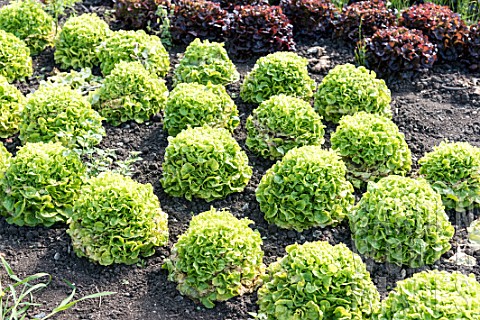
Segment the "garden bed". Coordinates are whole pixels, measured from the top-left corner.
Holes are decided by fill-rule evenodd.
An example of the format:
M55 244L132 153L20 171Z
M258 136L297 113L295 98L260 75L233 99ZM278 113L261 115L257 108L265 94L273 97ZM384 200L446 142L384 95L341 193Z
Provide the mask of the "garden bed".
M263 174L275 162L256 157L245 146L246 133L245 122L255 106L243 103L239 97L240 83L256 60L235 63L241 75L240 82L226 87L239 109L241 124L234 132L234 137L247 153L253 169L253 176L244 191L210 203L197 199L190 201L165 195L159 182L162 173L161 168L168 137L163 129L161 117L156 116L144 124L128 122L116 127L105 125L107 134L99 147L115 149L119 159L125 159L131 151L139 151L142 159L133 165L133 178L142 183L151 183L164 211L169 215L170 240L167 247L158 248L155 255L146 259L139 265L102 267L74 255L65 226L59 225L52 228L32 228L10 225L0 217L0 252L20 276L45 271L53 276L52 284L35 299L45 307L35 309L33 315L50 310L70 292L69 287L61 280L65 279L77 285L79 296L102 291L116 291L113 296L83 302L55 319L106 319L250 319L249 312L256 312L256 294L249 294L218 304L212 309L207 309L183 296L175 289L176 284L167 280L167 271L162 269L162 262L169 254L169 249L186 229L193 214L208 210L212 206L216 208L227 208L237 217L247 217L255 221L254 228L260 231L264 242L265 263L269 264L285 254L285 245L325 239L333 245L342 242L354 250L346 221L336 227L314 228L301 233L280 229L265 222L255 197L255 190ZM405 136L412 153L415 173L418 159L443 140L466 141L480 148L480 75L471 73L463 65L437 65L413 82L391 82L393 119ZM365 260L374 282L383 298L394 287L396 282L424 269L456 270L466 274L473 273L480 282L480 267L460 266L447 260L460 248L466 249L466 226L480 215L478 210L460 218L453 212L448 213L456 231L451 250L433 265L418 270ZM309 59L309 71L317 83L336 65L354 61L353 49L336 41L324 39L313 43L305 40L299 42L296 52ZM53 50L47 50L33 59L35 75L19 88L26 94L35 91L40 81L50 74L54 69ZM77 5L78 12L96 12L102 15L111 8L85 3ZM18 138L2 140L9 151L14 152L20 144ZM173 67L178 62L178 53L185 49L176 47L171 50L170 59ZM325 149L329 147L329 136L335 127L327 124ZM466 250L480 261L480 253ZM167 77L170 90L172 72ZM6 2L0 1L0 7Z

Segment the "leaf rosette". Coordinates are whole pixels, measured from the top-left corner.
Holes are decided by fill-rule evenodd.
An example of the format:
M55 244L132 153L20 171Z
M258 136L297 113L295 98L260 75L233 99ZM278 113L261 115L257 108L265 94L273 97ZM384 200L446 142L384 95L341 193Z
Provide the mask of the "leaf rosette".
M399 19L399 25L412 29L416 29L422 31L428 38L438 49L438 58L445 61L455 61L464 55L465 48L469 41L469 29L459 13L455 13L449 7L433 3L421 3L407 8L403 10Z
M387 298L382 302L382 306L372 319L377 320L402 319L406 320L427 319L454 319L459 320L466 319L480 319L480 284L472 273L468 276L457 272L451 272L433 270L416 273L410 278L398 282L394 290L390 292Z
M473 221L467 229L468 233L468 237L470 244L470 245L475 251L479 251L480 249L480 218L478 219Z
M83 183L83 180L86 170L77 153L64 147L59 143L28 143L19 149L16 156L12 158L0 181L0 203L3 207L0 213L5 216L8 223L23 226L51 226L56 223L65 222L70 217L73 205L78 197L78 192Z
M447 209L452 209L461 212L480 206L480 148L473 146L466 142L457 142L455 143L443 142L438 146L434 147L433 151L425 154L419 161L420 168L419 173L432 185L433 189L441 195L443 203Z
M318 146L307 146L291 150L284 157L264 174L256 191L256 197L266 221L273 223L280 227L300 231L314 227L323 227L337 224L343 220L353 207L354 203L353 186L345 179L346 167L338 155L332 151L323 150Z
M308 100L313 96L313 91L316 86L315 81L309 77L307 68L308 60L292 52L277 52L258 59L253 69L245 78L240 91L240 95L243 101L250 102L258 104L268 99L272 96L282 94Z
M170 62L168 53L162 43L160 38L154 35L149 35L142 30L132 31L119 30L111 33L104 41L100 43L96 50L100 63L101 72L106 76L114 69L116 64L122 61L130 62L135 61L140 61L149 72L162 78L166 76L170 68Z
M0 29L5 31L11 33L26 43L32 55L36 55L43 51L48 46L52 46L54 38L55 28L55 24L53 18L44 11L40 2L33 0L23 0L19 1L13 1L9 4L0 8Z
M164 80L148 72L139 61L127 62L121 60L104 80L100 88L93 92L89 97L93 108L112 125L117 126L126 121L133 120L138 123L142 123L146 121L156 114L162 111L165 107L168 95L168 91Z
M167 245L168 239L168 227L167 214L161 210L158 198L153 194L153 187L149 184L142 184L120 174L109 172L103 172L99 176L89 179L81 189L79 198L75 203L67 232L71 236L73 249L78 256L87 258L102 265L110 265L115 263L132 264L137 263L141 258L150 256L155 253L155 247Z
M449 242L454 234L454 229L449 221L440 197L424 179L414 179L392 175L380 180L376 183L370 181L366 192L349 216L350 228L352 232L352 238L359 253L370 257L379 262L387 262L414 268L432 264L440 258L442 254L448 251L451 246Z
M183 0L176 1L173 12L170 18L170 32L174 41L180 43L189 44L197 38L203 39L207 39L211 41L224 41L225 31L227 27L227 11L222 9L219 3L214 3L213 1L201 0Z
M351 116L346 116L342 117L336 130L331 136L331 143L332 147L342 158L348 168L347 179L351 181L355 188L364 188L368 181L377 181L381 178L392 174L401 175L403 176L410 171L412 162L411 153L404 136L393 121L383 116L363 112L359 112Z
M466 48L466 57L471 63L475 63L479 61L480 59L480 21L476 24L472 24L469 28L469 35L465 43Z
M333 246L324 240L314 242L308 242L302 245L294 244L286 247L287 255L268 266L268 275L264 277L264 284L258 291L259 319L276 320L297 320L348 319L357 320L368 319L372 313L379 306L380 300L379 294L371 279L365 265L359 256L348 249L343 243Z
M392 78L395 76L407 79L412 78L419 73L427 71L432 68L434 63L437 59L437 50L435 45L430 42L427 36L423 34L421 30L409 29L402 27L390 27L385 29L381 29L374 33L372 37L364 39L357 44L357 48L363 45L365 50L366 66L374 69L377 74L384 78Z
M227 85L239 80L239 74L235 66L229 57L223 43L213 42L206 40L202 41L197 38L190 43L174 72L173 80L175 85L182 83L190 83L194 82L206 85L210 82L213 84Z
M165 192L173 196L179 197L184 196L188 201L195 197L204 199L208 202L224 198L231 193L243 191L249 181L252 174L252 169L248 164L248 157L228 131L223 128L212 128L208 126L189 128L182 131L175 137L168 137L169 143L165 151L165 158L163 164L163 175L161 182Z
M288 18L279 6L265 4L260 1L254 5L247 4L234 6L232 13L227 15L227 23L226 46L230 54L240 59L247 59L254 55L263 55L279 51L290 51L295 50L295 42L293 36L293 27Z
M122 29L134 30L143 29L151 31L152 30L156 31L156 27L160 25L162 20L157 13L157 11L161 5L170 10L172 6L171 0L116 0L114 3L115 16L117 20L122 22Z
M320 35L325 35L332 31L333 27L333 23L337 18L340 12L331 0L281 0L280 5L284 13L290 20L293 26L294 35L302 35L312 37L317 37Z
M44 85L28 96L26 104L22 114L22 120L19 125L20 133L19 139L23 142L47 142L51 141L60 142L66 146L74 148L86 148L99 144L105 134L105 130L102 125L103 118L94 110L91 107L90 103L78 92L65 85L50 86Z
M54 55L55 61L60 64L62 68L67 68L71 67L75 69L84 68L91 68L100 64L99 60L96 53L96 47L109 36L110 30L108 24L95 14L83 14L79 16L69 18L65 23L56 40L55 45L56 49Z
M391 110L390 106L391 98L391 93L386 85L384 80L376 78L376 73L367 69L363 66L357 67L351 64L343 64L331 69L319 85L315 95L314 107L319 114L323 116L325 120L337 123L345 115L352 115L357 112L362 111L369 113L379 114L384 116L391 117Z
M178 240L172 249L170 257L166 259L163 267L169 271L169 280L177 282L177 288L180 293L200 302L207 308L213 308L216 301L225 301L233 297L254 291L261 283L261 277L264 273L265 267L262 261L264 255L261 248L262 242L260 232L252 230L248 225L254 222L245 218L239 220L226 210L218 211L213 208L193 217L187 230Z
M214 85L210 83L206 85L195 83L179 83L171 92L166 104L164 119L164 129L167 130L169 135L174 136L183 130L189 127L197 127L205 125L220 128L224 128L232 132L240 123L237 107L232 99L222 85Z
M18 80L25 80L25 78L32 76L33 72L32 61L30 54L30 49L26 46L25 42L10 33L0 30L0 63L2 66L0 69L0 75L6 78L9 83Z
M264 158L277 159L281 158L291 149L308 145L320 145L324 143L324 127L321 116L318 115L308 102L298 98L287 96L282 94L271 97L267 100L261 103L259 107L253 110L252 114L248 117L246 122L247 136L246 143L247 147Z

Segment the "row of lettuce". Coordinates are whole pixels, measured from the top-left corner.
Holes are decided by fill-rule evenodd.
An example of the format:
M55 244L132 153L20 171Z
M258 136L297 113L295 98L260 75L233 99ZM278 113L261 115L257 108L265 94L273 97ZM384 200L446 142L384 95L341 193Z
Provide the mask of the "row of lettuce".
M68 19L57 39L55 58L64 68L100 66L105 78L92 86L90 73L71 72L46 83L26 98L11 84L10 71L0 82L2 117L2 137L10 136L19 130L23 145L13 158L2 145L0 151L0 200L7 222L23 226L49 225L68 222L68 232L77 255L103 265L118 263L132 264L154 253L156 247L168 244L168 219L151 187L110 171L90 177L77 151L98 144L105 132L101 121L105 119L114 125L130 120L141 122L164 110L164 128L170 135L162 167L161 185L168 195L212 201L244 190L252 174L247 155L230 134L240 122L235 105L223 86L238 80L238 73L221 44L195 40L188 48L174 73L174 89L169 93L162 78L169 70L168 54L157 37L130 31L113 32L93 14ZM375 73L346 64L333 68L318 87L308 74L306 60L290 52L279 52L259 59L242 84L240 94L242 100L259 105L247 119L247 148L262 157L279 160L263 177L255 193L266 221L280 227L300 231L315 227L334 226L347 218L357 252L376 261L416 267L433 264L449 249L454 230L445 212L445 207L463 212L480 204L480 150L466 143L443 143L419 161L421 180L405 177L411 169L411 155L403 135L391 120L390 93L383 80L376 79ZM271 264L266 274L260 234L249 227L251 220L235 218L230 212L212 209L193 217L187 232L180 236L164 266L181 293L207 306L258 289L259 319L299 319L340 318L415 319L434 310L444 317L479 318L480 285L472 276L436 271L419 273L401 282L380 305L378 293L360 257L342 244L333 247L324 241L288 246L286 256ZM11 71L19 67L16 54L23 55L28 64L29 50L21 40L5 32L0 35L24 50L6 52L0 59ZM331 138L332 150L321 150L324 139L324 120L339 124ZM102 39L89 42L76 31L90 28L95 35L105 32ZM353 190L364 188L369 181L367 190L355 206ZM477 237L480 232L473 225L471 233Z
M339 9L329 0L281 0L278 6L269 5L267 1L202 1L182 0L177 1L121 0L115 3L116 18L124 22L124 26L135 29L143 29L156 32L164 19L169 18L169 31L174 41L188 44L196 37L225 43L230 54L238 58L248 58L253 53L264 55L276 51L295 50L294 36L305 36L310 38L333 37L347 41L357 46L357 53L361 55L359 61L383 77L410 77L427 70L437 61L442 62L462 60L469 65L477 65L480 58L480 21L470 22L470 27L458 13L453 12L449 7L430 3L423 3L405 8L400 12L390 7L390 3L380 0L354 2ZM158 8L169 11L169 15L160 17L155 13ZM479 10L478 6L472 10Z

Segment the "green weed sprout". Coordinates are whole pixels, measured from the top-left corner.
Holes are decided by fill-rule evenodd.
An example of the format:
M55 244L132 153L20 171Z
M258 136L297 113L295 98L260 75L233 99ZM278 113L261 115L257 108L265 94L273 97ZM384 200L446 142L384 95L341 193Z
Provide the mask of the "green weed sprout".
M32 307L37 307L42 305L34 302L34 296L47 287L50 283L52 279L51 275L47 273L37 273L26 277L22 279L17 276L4 258L0 255L0 260L5 271L10 281L5 286L0 279L0 319L5 320L21 320L26 319L28 310ZM64 280L65 282L72 290L69 296L63 300L48 314L42 317L35 317L35 319L46 320L61 312L66 311L78 303L89 299L93 299L115 294L117 292L101 292L85 296L79 299L73 300L76 292L76 287L68 281Z

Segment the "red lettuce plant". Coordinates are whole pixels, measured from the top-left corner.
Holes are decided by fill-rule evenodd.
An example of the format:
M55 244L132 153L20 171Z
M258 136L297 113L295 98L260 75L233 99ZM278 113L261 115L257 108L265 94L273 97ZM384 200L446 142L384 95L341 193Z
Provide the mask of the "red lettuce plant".
M439 58L449 61L455 61L464 54L465 42L468 37L468 28L459 14L452 11L449 7L438 5L431 3L427 3L413 6L403 11L399 20L399 24L408 28L421 30L438 49Z
M159 24L159 18L156 12L160 4L169 8L171 7L171 1L167 0L115 0L114 6L116 19L123 23L124 28L136 30L154 26Z
M173 40L177 42L181 42L188 44L198 37L203 40L207 39L213 41L224 41L224 33L226 26L227 11L223 10L218 3L204 0L178 0L175 5L173 14L171 17L171 25L170 30Z
M394 77L411 78L416 74L420 72L424 72L431 68L436 59L436 48L420 30L411 30L404 27L389 27L391 28L377 30L371 38L366 38L362 44L365 51L365 60L368 68L374 70L380 77Z
M333 28L333 22L339 13L338 9L335 6L330 0L281 0L280 5L285 13L292 23L294 28L294 35L303 35L314 36L319 33L325 33L331 31Z
M365 1L354 3L343 8L340 16L334 23L336 36L344 38L356 42L362 38L371 37L377 30L396 25L397 23L397 19L395 11L386 7L385 2L378 0L373 0L371 1Z
M287 16L283 14L282 9L278 6L271 6L267 5L253 6L248 5L244 6L236 6L230 15L226 46L231 55L241 58L249 57L253 54L265 54L277 51L287 51L295 49L295 43L293 39L293 28Z

